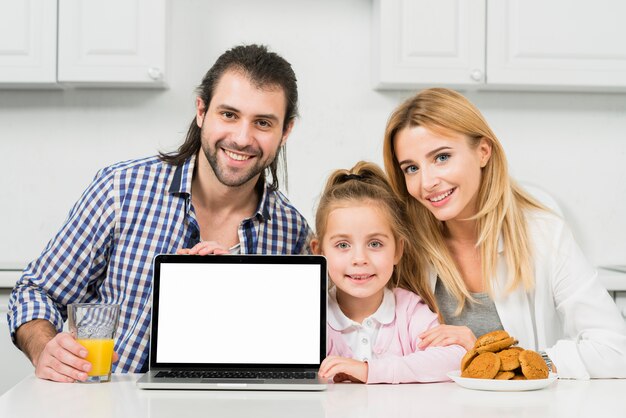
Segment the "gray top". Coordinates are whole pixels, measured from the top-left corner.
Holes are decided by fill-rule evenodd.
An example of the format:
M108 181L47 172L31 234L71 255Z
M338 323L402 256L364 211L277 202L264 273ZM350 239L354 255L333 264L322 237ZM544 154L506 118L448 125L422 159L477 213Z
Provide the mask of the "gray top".
M471 293L472 297L478 302L474 303L468 301L458 317L454 315L457 305L457 301L447 290L439 278L437 278L435 290L435 298L442 316L447 325L466 326L471 329L476 337L495 330L502 330L503 328L494 303L487 293Z

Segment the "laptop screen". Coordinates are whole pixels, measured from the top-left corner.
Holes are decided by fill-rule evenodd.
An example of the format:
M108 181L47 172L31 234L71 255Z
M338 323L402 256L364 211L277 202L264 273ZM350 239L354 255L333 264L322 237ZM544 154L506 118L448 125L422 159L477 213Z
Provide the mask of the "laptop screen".
M155 264L151 364L160 366L209 365L297 365L302 366L319 365L325 354L326 263L322 256L261 256L239 255L211 256L186 256L158 255Z

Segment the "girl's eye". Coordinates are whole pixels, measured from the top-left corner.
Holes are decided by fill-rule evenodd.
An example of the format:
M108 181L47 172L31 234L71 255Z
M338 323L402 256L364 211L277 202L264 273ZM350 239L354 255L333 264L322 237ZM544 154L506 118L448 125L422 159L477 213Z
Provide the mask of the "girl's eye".
M418 167L415 165L409 165L405 167L403 171L406 173L404 174L412 174L417 172L418 171Z
M373 248L381 248L383 244L379 241L373 241L368 245Z
M337 244L336 243L336 247L340 249L345 249L349 248L349 244L345 242L341 242Z
M444 153L437 155L435 159L438 162L445 162L450 158L450 154Z

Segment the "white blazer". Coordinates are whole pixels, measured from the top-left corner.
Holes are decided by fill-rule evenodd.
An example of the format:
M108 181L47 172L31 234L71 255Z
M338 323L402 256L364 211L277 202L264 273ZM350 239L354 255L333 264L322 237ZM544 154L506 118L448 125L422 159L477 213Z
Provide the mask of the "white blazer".
M527 214L527 220L534 258L535 288L527 294L521 286L507 296L505 283L507 270L503 253L505 249L500 241L497 275L494 285L494 302L503 327L510 335L519 340L519 345L524 348L545 351L556 366L560 378L586 379L593 378L626 378L626 322L612 299L597 277L597 272L587 260L576 243L570 230L560 217L546 211L532 211ZM429 278L433 292L436 282L436 273L432 270Z

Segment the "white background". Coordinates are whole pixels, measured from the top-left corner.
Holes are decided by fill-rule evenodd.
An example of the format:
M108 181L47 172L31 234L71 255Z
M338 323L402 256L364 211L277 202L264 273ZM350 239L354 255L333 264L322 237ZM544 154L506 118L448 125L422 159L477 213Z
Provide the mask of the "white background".
M234 264L163 264L161 266L161 278L159 295L158 346L156 360L160 363L249 363L320 364L320 269L318 265Z
M351 167L360 158L382 163L381 146L385 123L391 110L414 91L384 92L371 90L370 67L371 0L234 0L229 2L201 0L171 0L167 90L130 90L0 91L0 191L0 261L23 264L40 253L98 169L116 161L152 155L159 150L171 151L181 143L193 116L194 90L208 68L223 51L239 43L265 43L292 63L299 80L301 116L288 143L289 197L311 223L318 195L331 169ZM468 93L469 98L479 106L506 148L513 176L549 190L561 206L581 246L594 264L626 263L626 107L626 94L588 94L509 92Z

